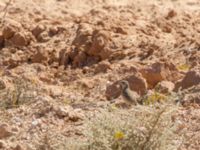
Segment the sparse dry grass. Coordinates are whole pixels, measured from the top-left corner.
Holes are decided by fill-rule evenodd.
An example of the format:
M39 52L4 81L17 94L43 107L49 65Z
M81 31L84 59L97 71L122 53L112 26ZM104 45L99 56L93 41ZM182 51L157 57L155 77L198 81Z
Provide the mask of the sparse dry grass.
M123 110L119 109L114 111L105 111L90 119L86 125L85 131L85 135L86 141L82 143L76 139L66 146L66 149L75 150L176 150L181 145L183 138L182 136L175 134L176 128L176 123L172 121L171 117L176 110L175 106L166 107L166 106L155 107L143 106L139 106L131 110Z
M0 90L0 108L3 109L3 108L5 109L14 108L20 106L20 105L29 103L33 101L34 99L38 94L38 87L29 81L25 79L19 77L14 80L13 81L13 85L12 87L8 87L5 89L4 90Z

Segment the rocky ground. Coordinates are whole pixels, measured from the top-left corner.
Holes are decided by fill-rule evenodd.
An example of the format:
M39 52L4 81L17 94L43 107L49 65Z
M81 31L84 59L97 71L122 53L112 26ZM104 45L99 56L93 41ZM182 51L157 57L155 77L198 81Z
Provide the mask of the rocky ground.
M55 139L59 139L83 136L82 127L87 116L95 114L100 110L106 109L113 101L116 106L122 105L123 101L120 95L121 90L118 86L118 81L125 79L129 81L131 89L135 91L142 97L150 97L157 92L159 96L153 98L154 103L162 103L159 99L171 100L172 95L175 95L174 103L180 103L177 116L182 127L187 130L186 135L189 140L183 143L180 149L185 150L200 150L200 144L200 31L200 0L189 0L185 1L177 0L93 0L1 0L0 5L1 26L0 31L0 149L24 150L43 149L38 147L47 135ZM151 101L151 97L146 99Z

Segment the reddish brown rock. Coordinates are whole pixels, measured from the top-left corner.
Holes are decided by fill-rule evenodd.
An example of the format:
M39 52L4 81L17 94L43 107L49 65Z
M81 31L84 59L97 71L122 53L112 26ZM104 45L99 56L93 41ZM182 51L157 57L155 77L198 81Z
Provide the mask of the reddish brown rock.
M139 74L137 75L133 75L127 78L126 78L130 85L130 89L136 91L138 94L142 95L146 93L147 88L147 84L145 79Z
M117 33L114 35L111 34L111 31L102 29L94 29L93 25L84 23L81 23L78 28L76 35L76 36L73 41L72 44L73 45L69 52L67 52L67 57L63 57L61 58L66 58L66 60L62 60L62 62L68 62L69 58L70 58L71 63L69 65L73 64L73 67L81 67L88 66L99 63L100 62L108 59L109 61L114 60L121 59L127 56L128 55L132 55L132 53L136 54L135 53L136 50L124 50L123 46L125 42L121 43L121 37L119 37ZM128 37L131 38L133 37Z
M157 84L158 83L164 80L166 80L174 82L181 78L182 75L179 73L174 64L170 63L157 62L157 63L152 64L151 66L140 70L141 73L143 77L147 80L148 86L148 88L154 88Z
M39 49L35 55L33 56L32 61L34 63L38 63L47 62L48 58L48 51L47 50Z
M103 61L101 62L95 66L95 68L94 72L97 73L106 73L110 68L111 70L111 64L107 61Z
M146 93L147 89L147 84L145 80L141 75L141 74L138 73L137 75L132 75L123 79L123 80L127 80L129 83L131 91L132 90L137 92L138 94L143 95ZM109 100L111 100L120 96L121 92L121 90L118 83L120 82L118 81L115 82L115 83L111 85L106 88L106 98Z
M109 37L108 32L104 31L94 31L93 33L92 40L92 44L91 48L86 51L89 55L98 56L100 56L103 61L105 59L108 58L110 53L109 52L106 48L107 44L108 46Z
M13 37L16 32L16 29L12 26L5 26L3 30L3 36L5 39L9 39Z
M24 46L28 45L29 41L29 40L25 34L23 33L18 33L14 34L14 35L11 39L12 43L16 46Z
M8 125L5 124L1 124L0 127L0 139L3 139L9 137L13 134L10 130L8 126Z
M52 36L56 35L59 31L59 29L57 27L53 26L49 28L49 35Z
M93 27L92 29L91 25L85 23L81 23L83 24L80 24L78 29L77 32L76 36L73 42L73 45L77 46L75 47L79 49L81 47L83 49L87 49L91 47L92 39Z
M49 38L50 35L47 29L46 30L47 27L41 24L39 25L38 25L32 30L32 34L34 35L38 42L46 42L50 40L50 36Z
M121 90L119 86L118 82L117 82L113 83L113 84L106 87L106 90L105 95L108 100L111 100L116 98L120 96L121 92Z
M19 32L21 28L21 24L15 20L8 19L7 21L6 19L6 24L4 26L3 30L2 34L3 32L3 36L5 39L9 39L13 37L15 33Z
M38 25L32 30L32 34L37 38L39 34L41 34L44 30L45 32L45 26L43 25Z
M73 67L81 67L85 66L87 57L88 56L84 53L86 52L80 51L74 58L73 63Z
M108 31L100 30L93 30L93 27L90 25L85 23L81 23L83 24L80 24L75 38L73 41L74 48L72 48L68 54L72 62L73 66L74 67L78 67L89 66L93 64L95 64L101 61L106 59L110 57L111 52L109 48L109 44L108 43L110 40Z
M180 88L184 89L200 84L200 68L195 68L191 70L192 71L187 72L185 76L181 81L176 84L176 86L175 90L178 90Z
M166 19L170 19L176 16L177 16L177 12L174 10L170 10L167 15L166 18Z

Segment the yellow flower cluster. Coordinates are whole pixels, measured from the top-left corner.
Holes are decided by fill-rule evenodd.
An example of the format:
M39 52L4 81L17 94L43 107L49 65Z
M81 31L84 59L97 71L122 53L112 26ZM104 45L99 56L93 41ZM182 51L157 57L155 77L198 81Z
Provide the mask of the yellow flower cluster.
M157 102L160 102L166 100L167 98L168 97L160 93L156 92L155 92L149 96L144 100L144 104L148 104L147 105Z
M114 137L116 140L120 140L124 138L124 136L125 136L123 132L119 131L117 131L116 133L115 131Z
M188 71L190 69L190 65L186 64L182 64L182 65L177 66L177 69L181 71Z

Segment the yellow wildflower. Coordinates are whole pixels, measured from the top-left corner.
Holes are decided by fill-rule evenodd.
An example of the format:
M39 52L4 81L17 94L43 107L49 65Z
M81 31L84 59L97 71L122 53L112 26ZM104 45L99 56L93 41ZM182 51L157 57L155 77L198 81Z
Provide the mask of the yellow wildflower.
M188 71L190 69L190 65L186 64L181 64L183 65L179 65L178 68L177 66L178 70L183 71Z
M116 140L119 140L124 138L124 133L120 131L116 131L118 132L115 132L114 137Z
M146 100L144 101L146 105L147 103L147 105L150 104L157 102L160 102L166 100L167 97L164 95L160 93L156 92L155 91L152 95L148 96Z

